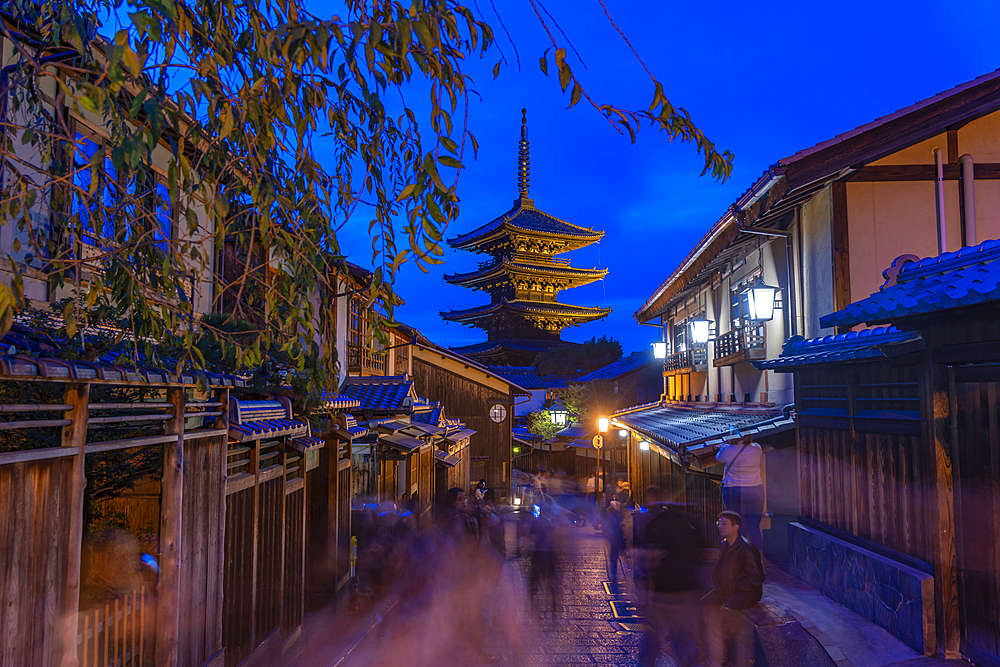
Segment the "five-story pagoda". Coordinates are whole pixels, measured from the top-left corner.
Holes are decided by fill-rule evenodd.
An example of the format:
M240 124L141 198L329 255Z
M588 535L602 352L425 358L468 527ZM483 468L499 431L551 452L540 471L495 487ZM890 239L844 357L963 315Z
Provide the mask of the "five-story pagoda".
M444 276L448 283L485 291L492 297L489 304L474 308L440 313L444 319L480 328L488 332L487 342L452 349L487 364L530 365L538 353L564 345L559 335L564 328L603 318L611 312L611 308L595 308L558 303L557 295L562 290L587 284L605 277L607 269L579 269L570 267L568 260L554 256L598 242L604 233L562 221L537 209L529 197L529 161L526 116L523 109L518 171L519 197L510 211L473 231L449 240L451 247L489 255L492 259L480 263L478 271Z

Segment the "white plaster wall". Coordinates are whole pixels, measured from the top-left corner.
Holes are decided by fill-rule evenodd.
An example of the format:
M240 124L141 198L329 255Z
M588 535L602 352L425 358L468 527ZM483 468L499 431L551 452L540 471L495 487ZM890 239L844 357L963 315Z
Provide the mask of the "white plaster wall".
M828 187L818 193L802 206L800 219L802 227L803 305L803 337L812 338L833 333L833 329L824 329L819 326L819 318L834 311L833 286L834 282L831 225L831 205L830 188Z
M935 182L872 182L868 183L848 183L847 189L851 298L852 303L877 291L884 281L882 273L899 255L912 254L922 258L938 254ZM961 249L961 235L958 181L945 181L946 222L948 250Z

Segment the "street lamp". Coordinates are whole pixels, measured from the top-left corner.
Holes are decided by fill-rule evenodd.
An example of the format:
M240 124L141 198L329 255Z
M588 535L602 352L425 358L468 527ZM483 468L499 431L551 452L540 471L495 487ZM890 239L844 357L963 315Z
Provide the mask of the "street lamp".
M712 322L705 317L690 320L689 323L692 341L694 344L706 344L710 338L710 326Z
M746 300L748 315L748 319L755 321L769 321L773 319L775 304L775 295L778 288L764 284L760 277L758 277L756 283L748 287L743 293Z
M558 400L548 409L551 421L554 425L561 426L565 426L567 422L569 411L567 408L562 402Z
M598 429L600 433L607 433L609 429L610 425L610 420L606 417L600 417L598 420Z
M665 341L656 341L651 344L653 349L654 358L659 359L665 359L667 352L667 346Z

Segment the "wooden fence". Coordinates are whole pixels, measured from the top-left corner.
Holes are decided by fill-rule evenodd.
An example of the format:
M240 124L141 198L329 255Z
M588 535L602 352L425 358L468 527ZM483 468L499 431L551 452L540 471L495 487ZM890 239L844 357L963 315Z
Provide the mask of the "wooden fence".
M94 609L80 613L79 630L77 637L77 648L80 667L143 667L153 664L151 647L152 629L155 625L155 602L151 602L144 586L139 590Z

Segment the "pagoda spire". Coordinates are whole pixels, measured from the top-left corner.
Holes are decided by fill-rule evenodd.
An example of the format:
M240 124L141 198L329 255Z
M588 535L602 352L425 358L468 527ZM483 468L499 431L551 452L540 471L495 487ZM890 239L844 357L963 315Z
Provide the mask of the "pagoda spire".
M522 117L521 138L519 142L518 173L518 180L519 198L514 202L515 206L533 206L533 200L529 198L530 167L529 144L527 134L526 108L522 108Z

